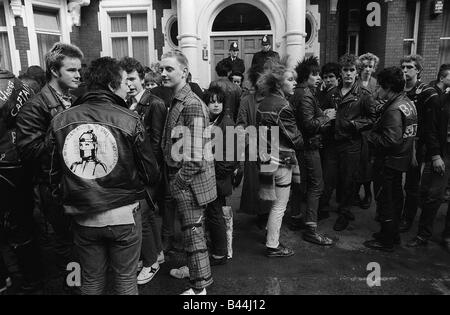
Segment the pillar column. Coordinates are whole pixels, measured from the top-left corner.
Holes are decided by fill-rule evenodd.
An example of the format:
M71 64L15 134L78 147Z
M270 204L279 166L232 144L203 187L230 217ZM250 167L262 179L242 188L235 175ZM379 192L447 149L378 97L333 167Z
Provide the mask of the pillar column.
M295 66L297 62L303 59L305 55L305 41L306 35L305 31L306 17L306 0L287 0L287 19L286 23L287 29L285 36L286 40L286 54L289 56L288 63L289 66Z
M177 7L177 13L179 29L179 36L178 36L180 48L183 53L188 59L190 67L189 68L192 75L194 81L198 81L198 69L197 65L198 51L198 37L196 27L196 0L178 0Z

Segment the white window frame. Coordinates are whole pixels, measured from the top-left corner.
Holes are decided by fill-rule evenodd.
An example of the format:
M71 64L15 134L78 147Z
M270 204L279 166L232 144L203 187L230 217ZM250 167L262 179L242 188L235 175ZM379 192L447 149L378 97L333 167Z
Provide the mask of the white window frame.
M38 45L37 36L34 19L34 9L35 7L43 10L56 11L58 12L58 17L60 24L60 33L52 32L45 32L46 34L59 35L61 36L61 42L70 43L70 28L69 26L70 18L67 7L67 1L49 0L43 1L31 0L33 1L25 1L25 11L24 26L28 28L28 32L30 44L30 49L28 52L28 58L29 66L34 65L39 65L44 68L46 65L40 65Z
M0 0L0 5L3 5L4 7L6 23L6 27L2 27L2 32L7 32L10 51L10 57L12 69L7 69L14 73L14 74L18 75L21 69L21 65L19 53L16 48L13 28L15 25L15 20L8 0Z
M146 64L149 65L157 60L156 56L154 40L154 30L156 27L152 1L144 0L132 0L124 1L104 0L100 2L99 13L99 29L101 33L102 47L101 56L112 56L112 38L117 37L128 37L128 46L129 56L132 57L132 42L131 38L136 37L148 37L148 43L149 59ZM147 32L131 32L131 19L127 17L127 28L130 32L123 33L111 32L111 22L110 15L116 13L123 13L129 15L136 13L147 13Z
M414 23L414 29L413 38L406 38L404 39L404 43L411 42L411 45L410 54L415 54L417 53L418 41L419 28L421 9L421 4L420 0L416 0L415 16Z

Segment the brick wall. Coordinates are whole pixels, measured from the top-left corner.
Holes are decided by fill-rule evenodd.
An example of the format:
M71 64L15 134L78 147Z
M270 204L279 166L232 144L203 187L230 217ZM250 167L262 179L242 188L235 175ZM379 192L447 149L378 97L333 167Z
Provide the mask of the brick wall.
M438 71L439 65L438 66L439 59L440 37L442 36L443 24L443 14L436 17L431 17L431 0L422 1L418 42L418 53L424 57L424 69L422 75L422 79L425 83L435 79Z
M27 27L23 27L23 19L19 17L15 17L15 21L16 27L15 25L13 29L14 35L16 48L19 52L19 54L21 65L21 71L25 71L28 67L29 66L28 62L27 51L30 50L30 46L29 42L28 31Z
M330 14L330 5L328 0L311 0L311 4L318 4L321 22L319 33L319 42L321 43L320 50L320 60L321 64L336 61L338 57L338 47L337 43L338 39L338 18L337 14Z
M402 55L403 57L403 52L405 33L405 27L406 23L405 19L406 5L406 0L397 0L388 3L387 22L386 38L385 47L385 62L384 67L397 66Z
M153 9L155 10L156 22L156 29L154 29L154 34L155 48L157 51L157 55L158 59L160 58L163 52L164 41L165 41L163 33L163 27L162 23L163 11L165 9L171 9L171 1L167 0L153 0Z
M71 38L75 41L71 42L80 47L84 54L85 58L82 64L89 65L90 62L100 57L100 53L102 50L101 33L99 30L99 23L98 19L99 5L99 0L91 0L90 5L86 7L81 7L81 27L73 26Z

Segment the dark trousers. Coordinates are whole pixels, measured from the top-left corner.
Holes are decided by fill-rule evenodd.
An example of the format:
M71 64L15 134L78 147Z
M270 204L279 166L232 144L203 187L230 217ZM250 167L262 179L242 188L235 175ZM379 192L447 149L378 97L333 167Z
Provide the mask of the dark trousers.
M136 274L141 245L142 229L141 214L139 209L135 209L134 214L135 224L122 225L102 227L85 227L74 223L74 241L75 245L81 265L81 278L82 282L81 289L83 295L99 295L104 293L106 282L108 267L111 269L114 283L114 288L115 294L122 295L138 295ZM145 201L140 202L141 206Z
M445 174L442 176L433 171L431 162L426 163L422 174L422 178L420 190L420 197L422 208L422 212L420 218L418 235L423 238L428 239L432 236L435 217L443 201L450 174L450 157L444 157L445 169ZM445 237L450 236L449 220L450 220L448 213L447 212L446 227L444 233Z
M404 188L405 192L405 201L403 213L403 219L409 222L414 222L418 209L419 205L421 170L421 165L423 162L423 156L419 153L420 149L418 149L418 153L416 154L416 158L418 163L418 167L412 167L407 171L406 176Z
M218 196L216 200L215 200L207 206L205 213L206 220L205 221L207 230L208 229L211 241L211 254L218 256L226 256L227 254L226 222L225 221L222 207L226 205L226 201L224 196Z
M141 204L142 224L142 242L141 255L143 262L144 267L149 267L155 263L159 254L162 250L161 238L158 225L156 221L155 210L148 205L147 201L143 201Z
M443 238L446 239L450 239L450 210L449 212L450 205L450 201L447 206L447 213L446 217L445 226L443 234Z
M43 267L40 252L35 235L36 229L33 213L34 204L33 197L33 187L31 181L27 181L26 170L22 168L2 168L0 171L0 215L6 215L4 223L6 227L4 231L8 244L11 246L18 259L18 264L26 282L32 282L40 280L43 275Z
M339 202L339 206L338 211L343 214L350 211L351 207L353 206L355 194L357 176L359 168L361 149L361 140L341 141L337 143L337 153L338 161L337 165L338 179L338 187L341 187L341 199Z
M323 207L329 204L333 192L336 188L336 199L339 203L341 190L337 184L338 176L338 160L337 147L335 142L325 142L324 147L321 151L321 156L323 175L324 183L324 187L322 195L320 199L319 207Z
M41 200L41 209L45 218L50 224L54 232L55 250L58 256L59 262L65 268L67 264L76 260L75 258L73 246L73 237L71 229L71 217L65 214L62 206L55 201L55 197L52 195L50 187L46 184L40 184L39 189Z
M324 184L320 154L318 150L306 150L300 153L301 158L300 161L301 173L305 174L306 180L306 204L305 223L309 225L317 225L317 216L319 205L319 201L322 194L324 188Z
M374 171L375 171L374 182L375 198L377 203L377 207L381 223L393 222L393 226L392 235L389 235L388 243L393 243L394 234L398 234L398 228L403 207L402 172L383 165L383 161L376 161Z

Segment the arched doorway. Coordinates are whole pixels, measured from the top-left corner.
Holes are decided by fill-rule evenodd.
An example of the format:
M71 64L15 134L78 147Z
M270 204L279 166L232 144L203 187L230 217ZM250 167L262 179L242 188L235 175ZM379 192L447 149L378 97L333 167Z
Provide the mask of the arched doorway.
M232 42L237 42L239 47L239 58L244 60L246 72L250 68L253 55L261 49L261 38L267 34L273 43L272 37L273 33L270 21L264 12L255 6L247 3L235 3L226 7L218 14L213 23L211 33L211 77L213 80L217 78L215 71L215 67L219 61L229 56L229 49Z

